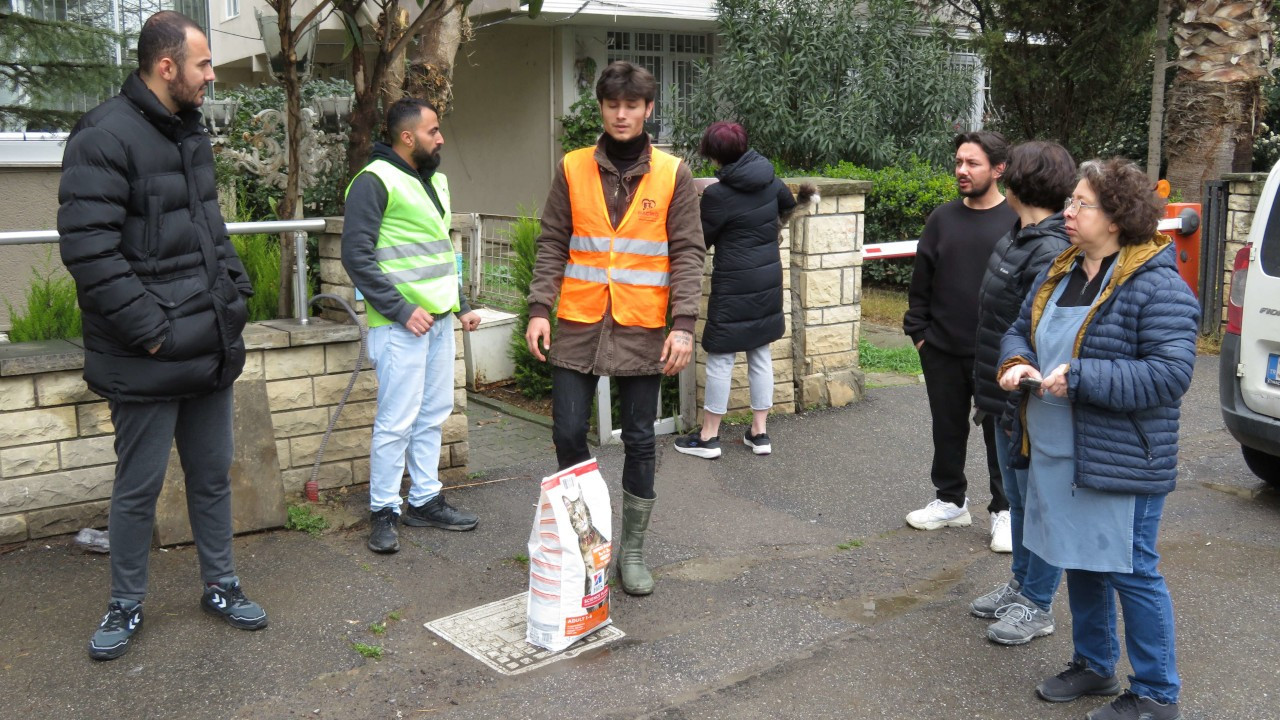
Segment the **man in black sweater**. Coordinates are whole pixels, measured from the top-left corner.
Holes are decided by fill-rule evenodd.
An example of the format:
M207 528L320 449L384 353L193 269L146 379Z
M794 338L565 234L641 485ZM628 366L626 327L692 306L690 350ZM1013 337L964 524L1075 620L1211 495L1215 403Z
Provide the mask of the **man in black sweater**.
M937 497L925 507L907 514L906 523L924 531L972 524L967 504L967 480L964 470L974 389L973 374L979 291L986 265L995 244L1018 220L996 184L1006 164L1008 143L999 133L980 131L959 134L956 138L955 173L961 197L937 208L929 217L918 246L903 327L919 351L930 406L934 452L931 474ZM990 481L991 548L998 552L1011 552L1007 505L995 451L993 419L988 415L982 422Z

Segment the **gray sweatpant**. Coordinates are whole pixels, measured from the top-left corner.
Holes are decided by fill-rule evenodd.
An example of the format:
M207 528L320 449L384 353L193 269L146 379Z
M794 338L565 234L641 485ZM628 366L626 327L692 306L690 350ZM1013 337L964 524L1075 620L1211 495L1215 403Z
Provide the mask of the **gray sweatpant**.
M137 403L110 402L111 417L115 428L116 471L109 514L111 597L141 602L146 594L149 556L157 500L162 487L172 444L176 442L185 480L188 513L198 555L202 578L207 584L235 574L231 550L230 468L233 450L233 392L231 388L207 395L173 402Z

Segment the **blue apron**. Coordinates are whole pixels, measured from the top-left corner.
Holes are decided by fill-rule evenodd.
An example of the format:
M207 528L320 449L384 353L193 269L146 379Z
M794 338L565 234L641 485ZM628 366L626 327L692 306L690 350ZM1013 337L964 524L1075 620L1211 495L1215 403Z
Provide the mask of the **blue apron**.
M1042 398L1029 393L1027 409L1027 422L1031 452L1025 508L1023 545L1046 562L1066 569L1132 573L1134 496L1073 486L1075 479L1075 441L1071 407L1068 400L1045 393ZM1091 308L1087 306L1058 308L1057 301L1068 283L1065 278L1054 291L1035 331L1036 351L1043 374L1071 360L1076 337ZM1104 288L1114 264L1102 280Z

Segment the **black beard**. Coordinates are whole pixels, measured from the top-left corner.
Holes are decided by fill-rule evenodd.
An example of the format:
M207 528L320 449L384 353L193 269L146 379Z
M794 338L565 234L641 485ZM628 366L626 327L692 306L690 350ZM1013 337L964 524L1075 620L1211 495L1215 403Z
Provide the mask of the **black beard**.
M989 190L991 186L991 182L989 182L985 185L979 186L971 182L970 189L966 191L962 189L957 190L962 197L980 197L986 194Z
M416 146L410 155L416 167L420 173L429 172L434 172L438 167L441 161L439 150L428 151Z
M174 80L168 83L168 90L171 98L178 107L180 111L193 110L199 108L201 104L199 101L199 92L204 83L190 87L185 86L177 77Z

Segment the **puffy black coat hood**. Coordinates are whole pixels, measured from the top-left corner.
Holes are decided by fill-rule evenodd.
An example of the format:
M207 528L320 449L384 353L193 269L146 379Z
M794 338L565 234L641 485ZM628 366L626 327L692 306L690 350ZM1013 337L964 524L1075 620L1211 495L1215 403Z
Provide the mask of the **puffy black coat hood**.
M753 150L748 150L738 160L717 170L716 175L720 182L725 184L740 192L757 192L769 186L775 179L775 172L771 162Z

